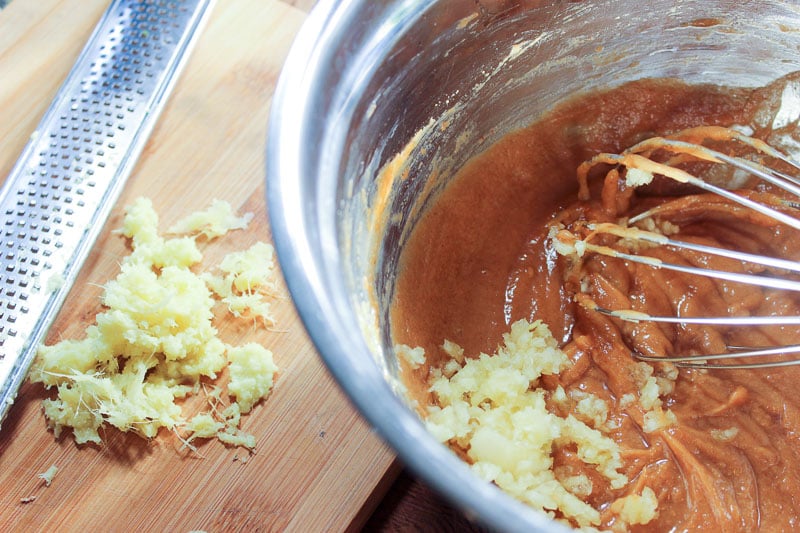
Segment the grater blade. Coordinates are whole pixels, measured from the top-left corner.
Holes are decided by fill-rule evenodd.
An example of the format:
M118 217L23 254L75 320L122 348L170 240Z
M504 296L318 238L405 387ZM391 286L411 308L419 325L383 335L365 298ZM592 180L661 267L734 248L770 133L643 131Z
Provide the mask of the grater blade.
M202 25L210 12L213 0L113 0L101 19L72 69L0 190L0 423L4 418L15 398L39 346L52 323L136 161Z

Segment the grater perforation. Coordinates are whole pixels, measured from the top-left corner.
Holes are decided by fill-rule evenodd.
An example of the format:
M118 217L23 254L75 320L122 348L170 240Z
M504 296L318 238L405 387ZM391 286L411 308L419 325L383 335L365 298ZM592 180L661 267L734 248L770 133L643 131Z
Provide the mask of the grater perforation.
M211 7L211 0L114 0L106 11L67 78L0 190L0 213L4 214L0 243L0 420L5 415L43 337L52 322L141 150L199 28Z

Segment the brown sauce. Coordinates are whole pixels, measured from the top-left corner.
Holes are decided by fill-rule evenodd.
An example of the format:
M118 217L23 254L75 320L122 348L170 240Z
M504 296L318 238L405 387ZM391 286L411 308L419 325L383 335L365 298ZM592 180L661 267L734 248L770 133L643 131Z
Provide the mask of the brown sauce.
M623 448L624 472L632 485L652 487L659 499L659 515L640 531L702 530L739 531L788 531L800 526L800 369L681 371L666 404L677 415L677 424L648 434L642 430L641 412L620 407L620 398L637 387L630 371L631 351L670 353L711 353L723 349L726 341L758 345L800 343L798 328L749 328L726 332L715 328L626 324L586 310L573 302L576 281L564 259L554 257L546 245L548 227L554 217L612 220L619 214L658 202L671 205L672 220L681 224L681 237L800 260L800 234L791 230L729 214L728 208L712 209L718 200L707 196L661 196L662 191L619 198L596 183L590 202L577 201L575 171L580 163L599 152L618 152L642 139L700 125L752 125L756 138L769 136L753 122L780 90L779 86L756 90L733 90L661 80L631 83L604 93L594 93L567 102L529 128L510 134L464 167L417 225L403 253L391 317L395 342L426 348L427 365L405 375L410 394L424 406L432 400L427 391L429 368L442 366L447 358L440 347L445 338L460 344L468 354L492 353L511 323L519 319L543 319L575 363L573 370L543 382L544 388L579 388L605 398L623 423L611 434ZM592 276L594 297L611 307L626 308L633 302L654 314L692 313L697 314L800 314L800 300L792 294L705 280L631 265L618 260L593 258L581 266L581 276ZM599 479L587 500L601 510L627 490L613 491ZM569 466L573 460L566 452L555 457L556 466ZM718 438L716 432L737 428L734 437Z

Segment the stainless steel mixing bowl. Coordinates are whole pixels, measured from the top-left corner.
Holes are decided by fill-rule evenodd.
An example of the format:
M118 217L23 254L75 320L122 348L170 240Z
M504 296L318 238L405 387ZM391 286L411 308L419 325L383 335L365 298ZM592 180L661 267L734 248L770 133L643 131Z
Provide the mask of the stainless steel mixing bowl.
M552 531L561 527L540 513L534 512L473 475L465 464L429 436L420 420L407 406L397 381L387 310L392 297L398 257L409 232L424 209L460 167L507 132L526 125L569 95L647 77L673 77L696 83L760 86L800 68L800 9L793 2L754 0L516 0L385 0L321 1L306 21L291 50L273 100L267 154L268 205L278 257L297 308L325 363L358 409L395 450L406 465L468 514L499 530ZM399 152L404 158L388 165Z

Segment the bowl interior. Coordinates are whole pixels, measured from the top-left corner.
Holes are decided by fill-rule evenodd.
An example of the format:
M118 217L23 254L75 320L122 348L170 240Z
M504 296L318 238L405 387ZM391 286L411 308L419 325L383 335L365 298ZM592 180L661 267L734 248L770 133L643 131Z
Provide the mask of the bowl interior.
M427 434L421 421L406 404L395 358L389 317L400 254L417 221L462 165L507 133L528 125L565 98L643 78L676 78L687 82L747 87L763 86L800 68L800 12L787 1L651 0L645 9L640 1L618 0L423 1L419 0L331 2L323 0L309 18L288 59L273 105L268 153L270 215L279 258L300 315L326 364L357 407L414 471L468 512L499 529L534 531L557 527L474 477L466 467Z
M389 375L397 375L389 313L395 287L397 262L407 238L425 209L463 165L507 133L526 126L563 100L584 92L612 88L626 82L646 78L674 78L690 83L758 88L800 68L798 29L800 13L782 2L712 2L655 0L644 10L636 2L618 1L569 2L540 0L518 2L443 2L435 3L401 34L371 75L353 89L359 96L342 139L336 220L349 290L361 312L361 325Z

